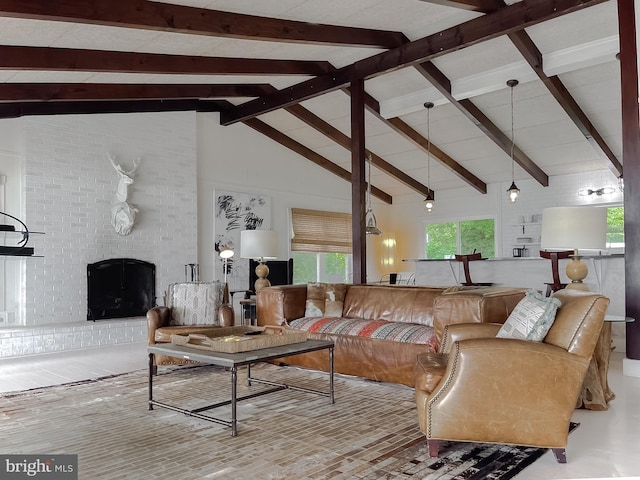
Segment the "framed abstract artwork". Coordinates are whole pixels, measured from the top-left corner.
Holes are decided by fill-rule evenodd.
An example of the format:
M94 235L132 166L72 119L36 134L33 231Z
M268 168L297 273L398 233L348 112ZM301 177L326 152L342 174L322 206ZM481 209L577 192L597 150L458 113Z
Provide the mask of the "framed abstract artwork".
M234 256L228 260L227 280L230 290L243 290L249 288L249 260L240 258L240 232L244 230L271 229L271 197L247 193L225 191L217 190L215 194L215 216L214 220L215 240L215 254L216 269L223 269L223 261L219 256L219 252L227 247L234 251Z

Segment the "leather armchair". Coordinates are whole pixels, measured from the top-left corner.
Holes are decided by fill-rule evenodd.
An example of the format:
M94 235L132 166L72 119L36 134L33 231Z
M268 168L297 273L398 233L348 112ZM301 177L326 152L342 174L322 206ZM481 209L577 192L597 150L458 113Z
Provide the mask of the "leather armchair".
M207 318L194 318L202 314L202 312L185 304L181 305L181 317L193 318L196 323L191 325L174 325L172 320L176 315L170 294L166 299L167 306L157 306L152 308L147 312L148 344L153 345L157 343L170 343L172 334L183 335L192 333L204 335L209 335L215 333L216 328L234 326L234 312L232 306L228 303L223 303ZM171 365L189 363L182 359L161 355L154 355L154 365ZM186 282L181 284L173 284L169 288L197 289L199 282ZM194 305L203 302L201 298L199 302L195 300ZM222 284L218 288L223 289Z
M585 375L602 327L609 299L599 294L572 290L562 290L553 295L561 301L554 323L543 342L495 338L501 324L456 324L445 327L444 338L438 353L422 353L417 356L415 381L417 408L420 428L426 436L430 455L437 456L439 440L445 440L508 444L552 448L559 463L565 463L569 424L579 396Z

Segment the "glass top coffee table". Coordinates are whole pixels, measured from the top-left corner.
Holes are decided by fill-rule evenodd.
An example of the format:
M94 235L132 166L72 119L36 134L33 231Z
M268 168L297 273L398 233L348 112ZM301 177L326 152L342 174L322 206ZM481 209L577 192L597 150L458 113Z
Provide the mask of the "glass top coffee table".
M190 416L231 427L231 436L237 436L237 426L236 405L238 401L251 398L286 389L296 390L329 397L331 405L335 403L334 392L334 345L332 341L314 340L236 353L227 353L204 350L169 343L150 346L147 349L149 356L148 404L150 410L157 406L186 414ZM191 410L170 405L153 399L153 358L155 354L164 355L229 368L231 373L231 399ZM251 377L251 364L320 350L329 349L329 390L325 392L278 383ZM239 366L247 366L248 386L253 382L271 385L273 388L238 397L237 392L237 371ZM230 421L201 413L224 405L231 405L231 417Z

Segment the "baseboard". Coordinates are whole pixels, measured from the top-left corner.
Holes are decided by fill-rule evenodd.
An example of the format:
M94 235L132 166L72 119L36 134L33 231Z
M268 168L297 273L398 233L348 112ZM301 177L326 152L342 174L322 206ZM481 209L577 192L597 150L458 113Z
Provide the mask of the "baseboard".
M637 360L625 358L623 360L623 375L625 376L640 377L640 360Z

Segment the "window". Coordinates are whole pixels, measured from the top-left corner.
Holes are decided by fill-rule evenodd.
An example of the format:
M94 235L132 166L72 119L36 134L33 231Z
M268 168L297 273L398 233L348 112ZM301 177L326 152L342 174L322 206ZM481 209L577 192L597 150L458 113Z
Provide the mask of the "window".
M351 255L336 253L321 253L293 252L294 275L293 280L294 284L313 282L347 283L351 276L351 272L352 268L351 263L352 259Z
M483 219L481 220L460 221L460 237L461 253L471 253L475 250L482 253L484 257L489 258L495 257L494 219Z
M430 224L426 225L426 258L453 258L456 253L471 253L475 250L482 253L484 257L495 257L494 219L481 219L479 220L468 220L453 222Z
M457 223L451 222L446 223L428 224L426 228L426 257L434 259L453 258L457 251Z
M611 207L607 208L607 236L606 245L607 249L621 249L625 247L624 232L624 207L620 206L616 207Z
M292 219L293 237L291 241L291 246L294 262L294 272L293 283L303 283L319 281L324 282L346 282L351 278L352 268L352 255L351 214L293 208L291 211Z

